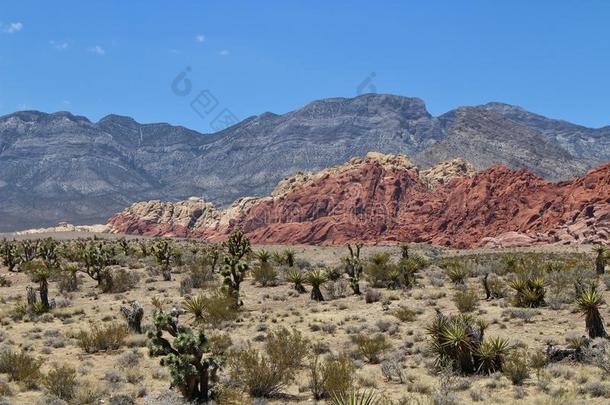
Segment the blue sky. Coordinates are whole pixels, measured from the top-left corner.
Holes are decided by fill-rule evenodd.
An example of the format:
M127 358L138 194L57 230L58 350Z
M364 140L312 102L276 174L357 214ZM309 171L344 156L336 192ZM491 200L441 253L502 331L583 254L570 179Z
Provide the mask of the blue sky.
M96 120L110 113L129 115L141 122L169 122L209 133L213 113L227 110L240 119L267 111L285 113L316 99L337 96L350 97L367 90L424 98L431 113L438 115L458 106L500 101L517 104L536 112L593 127L610 125L610 2L600 1L255 1L4 1L0 10L0 115L27 108L51 112L64 109ZM195 113L189 103L205 89L217 102L217 108L208 115ZM190 93L181 97L172 91L172 80L189 66ZM360 85L370 76L373 87Z

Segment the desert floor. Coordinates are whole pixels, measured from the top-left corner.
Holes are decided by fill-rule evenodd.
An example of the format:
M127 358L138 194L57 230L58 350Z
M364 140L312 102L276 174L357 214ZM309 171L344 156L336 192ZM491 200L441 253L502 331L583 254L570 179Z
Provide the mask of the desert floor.
M281 281L275 286L259 287L248 278L242 286L244 304L237 321L224 326L220 332L227 332L235 348L249 344L261 348L265 332L280 326L295 327L313 342L323 343L331 353L351 353L356 365L356 385L376 392L398 403L540 403L608 403L610 399L610 379L602 370L592 365L565 361L548 365L537 373L533 371L523 385L515 386L502 374L463 376L440 373L434 368L426 328L438 310L449 315L458 313L452 298L457 289L439 267L430 266L420 272L416 287L406 290L374 289L383 295L377 302L366 303L363 296L346 295L335 298L323 287L327 302L311 301L309 293L297 295L289 283ZM129 270L140 274L140 280L134 289L118 294L102 294L95 286L95 282L84 275L80 275L81 284L78 291L61 295L55 282L50 282L50 297L58 300L58 308L35 321L13 320L9 314L15 303L24 300L26 285L35 285L25 273L7 273L6 268L0 268L0 273L11 282L11 287L0 287L0 346L23 350L44 359L43 370L47 370L55 363L67 363L77 368L81 386L95 392L95 397L109 403L109 398L122 393L131 396L137 404L180 403L179 394L169 394L168 370L159 365L159 358L149 358L146 335L130 335L121 350L87 355L76 343L75 334L91 325L114 321L123 322L118 308L134 300L141 303L145 310L144 325L150 324L153 296L163 300L167 307L180 307L183 300L179 292L180 281L186 274L178 268L174 270L172 281L166 282L146 269L152 262L144 260ZM479 277L474 271L466 283L477 292L480 299L476 315L490 324L485 336L509 337L511 344L526 347L528 351L544 351L548 342L565 345L566 337L585 334L585 321L572 302L538 308L523 316L510 304L510 297L486 301ZM379 364L369 364L359 357L349 336L356 334L371 335L378 332L385 334L392 347L384 352L383 358L397 358L402 362L405 379L403 383L385 381ZM337 266L348 251L345 247L293 246L297 259L303 259L315 265ZM9 391L0 402L13 404L50 403L50 398L43 387L27 387L8 381ZM282 397L265 400L271 403L314 403L307 386L308 375L305 367L294 382L284 390ZM480 253L504 254L508 251L489 250L461 251L413 245L411 251L429 259ZM591 252L591 247L543 247L517 250L521 252L569 253ZM417 315L415 322L401 322L392 315L392 310L401 307L411 308ZM400 253L396 246L363 247L364 259L376 252L389 252L397 259ZM254 249L282 250L284 246L255 246ZM601 313L606 320L610 320L609 306L603 305ZM602 282L601 287L606 300L610 299L610 292ZM62 240L84 235L52 235ZM362 280L362 291L367 290L367 282ZM243 403L253 403L251 399L244 397ZM0 381L7 381L1 373Z

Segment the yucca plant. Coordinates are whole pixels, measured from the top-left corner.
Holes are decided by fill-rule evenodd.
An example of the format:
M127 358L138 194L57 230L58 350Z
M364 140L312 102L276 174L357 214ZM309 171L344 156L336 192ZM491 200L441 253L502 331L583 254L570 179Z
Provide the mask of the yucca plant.
M360 277L363 271L363 265L360 259L360 251L363 244L356 244L354 249L350 244L347 244L350 256L343 259L345 266L345 272L349 279L352 290L355 295L359 295L361 294L359 282L360 281Z
M478 371L483 373L490 374L502 369L503 358L509 353L510 347L508 340L500 337L494 337L487 340L483 341L478 350L478 356L480 362Z
M546 284L545 279L541 276L536 276L529 274L521 274L510 282L509 285L515 292L514 305L520 307L529 307L531 308L543 306L545 303L545 296L546 292L545 288Z
M462 314L455 316L446 316L437 311L437 316L427 328L428 333L432 339L431 350L436 356L436 363L437 367L449 366L459 373L468 374L479 372L490 372L501 371L503 359L509 350L508 343L502 339L497 339L484 340L484 333L487 327L486 322L478 321L470 314Z
M315 269L308 272L306 280L312 287L311 295L311 299L317 301L324 301L324 298L320 289L320 288L327 280L326 271L319 269Z
M446 265L447 273L451 281L455 284L464 284L467 277L468 277L469 273L468 269L461 263L457 262L453 262Z
M607 248L602 245L598 245L594 247L594 252L597 254L595 262L596 268L596 273L599 274L603 274L605 273L605 269L607 256Z
M183 303L183 307L185 311L193 316L195 323L199 323L203 322L205 318L206 308L206 303L205 298L202 294L198 296L185 298Z
M576 302L580 311L582 312L585 317L585 325L590 338L607 337L607 334L604 327L604 322L599 310L601 305L603 304L603 299L601 294L594 288L590 288L581 293Z
M257 259L258 259L260 264L267 263L268 263L271 257L271 255L269 251L261 249L256 254Z
M290 249L285 249L283 252L284 261L287 266L290 267L294 267L295 263L295 258L296 254L294 250Z
M304 273L298 270L294 269L289 271L288 271L286 275L287 276L287 280L292 283L295 290L300 294L305 293L306 291L305 286L304 288L303 284L305 281L305 277Z
M331 404L336 405L376 405L380 403L374 391L365 391L361 392L353 391L348 394L344 395L333 396Z

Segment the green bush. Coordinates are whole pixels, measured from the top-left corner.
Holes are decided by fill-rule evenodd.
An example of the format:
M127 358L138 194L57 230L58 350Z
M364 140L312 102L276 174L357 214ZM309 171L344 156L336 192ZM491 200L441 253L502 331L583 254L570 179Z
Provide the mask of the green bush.
M362 335L359 335L354 338L354 342L357 346L358 352L365 358L367 362L374 364L379 363L380 359L380 355L391 346L386 340L385 336L381 334L378 334L371 337Z
M328 356L323 359L320 354L316 354L312 358L309 365L309 371L310 379L309 386L315 399L318 400L331 398L344 395L353 388L353 384L355 369L354 365L350 358L345 354L337 356Z
M266 261L260 263L253 268L251 273L255 282L259 284L264 287L266 286L273 285L277 283L278 273L270 262Z
M128 336L129 332L126 326L118 323L112 323L100 326L96 324L92 325L91 326L89 331L80 331L76 336L79 345L86 353L94 353L102 351L117 350L122 346L124 339Z
M288 384L294 380L296 373L301 366L306 355L308 346L306 339L302 337L301 333L295 330L291 331L283 328L269 333L264 352L251 348L229 355L229 361L230 375L237 384L247 389L252 397L269 397L278 393Z
M511 353L505 357L503 365L503 372L506 377L515 385L521 385L529 376L528 360L527 353L522 350L516 350Z
M458 290L455 294L453 300L458 310L463 313L472 312L477 309L479 303L479 299L475 290L464 288Z
M0 373L8 374L10 380L13 381L24 383L29 387L35 386L41 377L40 368L43 363L43 360L34 358L34 357L24 352L16 352L10 349L0 351Z
M78 384L76 369L66 365L58 366L60 365L54 365L53 369L51 369L43 379L43 385L48 389L50 393L59 398L66 401L72 400L75 394Z
M393 310L392 314L402 322L410 322L415 321L416 317L416 313L412 310L408 308L404 307L400 307Z

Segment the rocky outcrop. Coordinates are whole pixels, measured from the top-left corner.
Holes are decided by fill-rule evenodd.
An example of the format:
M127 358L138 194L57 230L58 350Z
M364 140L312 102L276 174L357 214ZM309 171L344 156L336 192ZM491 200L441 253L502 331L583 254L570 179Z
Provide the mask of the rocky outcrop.
M353 241L374 243L420 242L462 248L477 246L518 246L542 243L593 243L610 240L610 163L605 164L574 180L560 183L549 182L523 169L515 170L499 164L473 175L470 164L462 160L445 163L421 172L405 156L370 153L365 157L353 159L344 164L315 173L300 173L281 182L270 197L239 200L224 212L199 199L174 203L150 202L138 203L111 218L108 225L113 231L138 234L191 236L214 240L221 239L235 227L242 227L255 243L310 244L340 244Z

